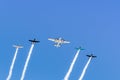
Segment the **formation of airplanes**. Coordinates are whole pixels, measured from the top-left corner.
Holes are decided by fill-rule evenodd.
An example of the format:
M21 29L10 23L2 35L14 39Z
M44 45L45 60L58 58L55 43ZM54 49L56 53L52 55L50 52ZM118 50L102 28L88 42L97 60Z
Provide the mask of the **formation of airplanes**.
M52 41L56 44L54 44L55 47L59 47L63 44L70 43L70 42L65 40L60 37L61 38L48 38L48 40Z
M60 37L61 38L48 38L48 40L52 41L56 44L53 46L58 47L59 47L63 44L71 43L69 41L65 40ZM19 48L23 48L23 46L18 45L14 45L12 46L16 48L16 50L15 55L13 59L11 67L12 66L13 66L16 58L17 52ZM41 42L39 41L34 38L33 40L29 40L32 44L33 46L36 42L37 43ZM32 53L32 45L27 59L25 65L25 67L27 63L28 66L27 62L28 60L29 62L31 51ZM89 60L90 62L90 59L95 58L97 57L92 54L88 55L85 55L90 58ZM77 53L80 53L78 51L83 50L85 50L81 47L78 47L74 49L78 49L77 50ZM10 68L10 72L12 72L11 70L13 69ZM23 73L25 68L26 70L26 67L23 69ZM76 55L75 57L77 58ZM9 74L8 77L9 79ZM75 60L75 59L74 58L74 60ZM11 73L11 74L12 74L13 73Z
M60 37L61 38L48 38L48 40L52 41L56 44L53 46L58 47L59 47L63 44L70 43L70 42L65 40ZM39 43L41 41L39 41L34 38L33 40L28 40L33 43L31 44ZM17 45L13 45L13 47L18 48L23 48L23 46ZM95 56L92 54L88 55L85 56L95 58L98 56ZM86 50L81 47L79 47L74 49L81 50Z

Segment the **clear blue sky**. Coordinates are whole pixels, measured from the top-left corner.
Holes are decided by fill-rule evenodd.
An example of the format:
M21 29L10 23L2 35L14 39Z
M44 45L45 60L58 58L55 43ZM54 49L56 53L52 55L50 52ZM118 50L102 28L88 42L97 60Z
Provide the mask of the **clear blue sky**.
M81 74L82 70L88 59L85 55L93 53L98 57L92 60L90 64L84 77L84 80L120 80L120 70L119 72L120 64L120 26L120 0L102 0L98 1L94 0L84 0L86 1L78 0L58 0L60 1L52 0L0 0L0 56L0 80L5 80L8 74L9 69L15 50L12 46L14 44L19 44L24 46L24 48L19 50L18 54L13 71L13 74L11 80L19 80L21 76L23 67L31 44L27 41L30 39L36 38L41 41L40 43L35 45L29 64L28 68L26 73L25 80L62 80L64 77L76 52L75 47L81 46L87 49L81 52L78 58L72 73L71 72L70 80L77 80ZM47 40L50 37L54 38L58 37L62 37L67 40L71 42L70 44L64 45L60 48L56 48L52 45L55 44Z

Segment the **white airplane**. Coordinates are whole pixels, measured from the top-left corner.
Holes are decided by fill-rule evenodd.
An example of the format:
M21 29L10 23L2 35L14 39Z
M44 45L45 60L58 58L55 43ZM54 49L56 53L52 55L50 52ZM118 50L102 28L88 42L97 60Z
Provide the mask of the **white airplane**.
M23 48L23 46L15 45L13 45L13 47L18 48Z
M66 43L70 43L70 42L65 40L60 37L61 38L49 38L47 39L56 43L54 46L56 47L60 47L61 45Z

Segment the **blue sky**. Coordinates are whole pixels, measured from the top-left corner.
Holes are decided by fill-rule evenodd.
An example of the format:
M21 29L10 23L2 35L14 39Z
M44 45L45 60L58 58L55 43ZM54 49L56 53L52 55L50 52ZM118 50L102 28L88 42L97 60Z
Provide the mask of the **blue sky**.
M28 68L26 73L25 80L62 80L64 77L76 52L75 47L81 46L87 50L81 51L81 52L76 62L72 74L71 72L70 80L77 80L79 77L88 59L85 55L93 53L98 57L92 60L90 64L84 77L84 80L120 80L119 72L120 64L118 61L120 61L120 50L119 48L120 44L120 40L119 36L120 32L120 14L120 0L102 0L98 1L94 0L89 1L89 0L82 1L78 0L58 0L60 1L52 0L18 0L20 1L14 0L0 0L0 43L1 41L0 50L0 64L1 62L0 69L0 80L5 80L8 74L12 59L14 55L15 49L11 46L14 44L19 44L24 46L24 48L19 50L18 54L13 71L13 74L11 80L19 80L21 76L23 67L31 44L27 41L30 39L36 38L41 41L40 43L35 45L29 64ZM71 42L70 44L64 45L60 48L56 48L52 45L55 44L47 40L50 37L54 38L61 37Z

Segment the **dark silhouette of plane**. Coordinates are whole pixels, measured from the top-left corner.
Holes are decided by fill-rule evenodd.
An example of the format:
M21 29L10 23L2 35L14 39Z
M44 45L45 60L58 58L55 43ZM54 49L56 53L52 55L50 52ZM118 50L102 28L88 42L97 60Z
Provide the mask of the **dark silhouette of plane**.
M95 58L98 56L95 56L92 54L88 55L85 56Z
M34 38L33 40L29 40L30 42L35 43L39 43L41 41L38 41Z

